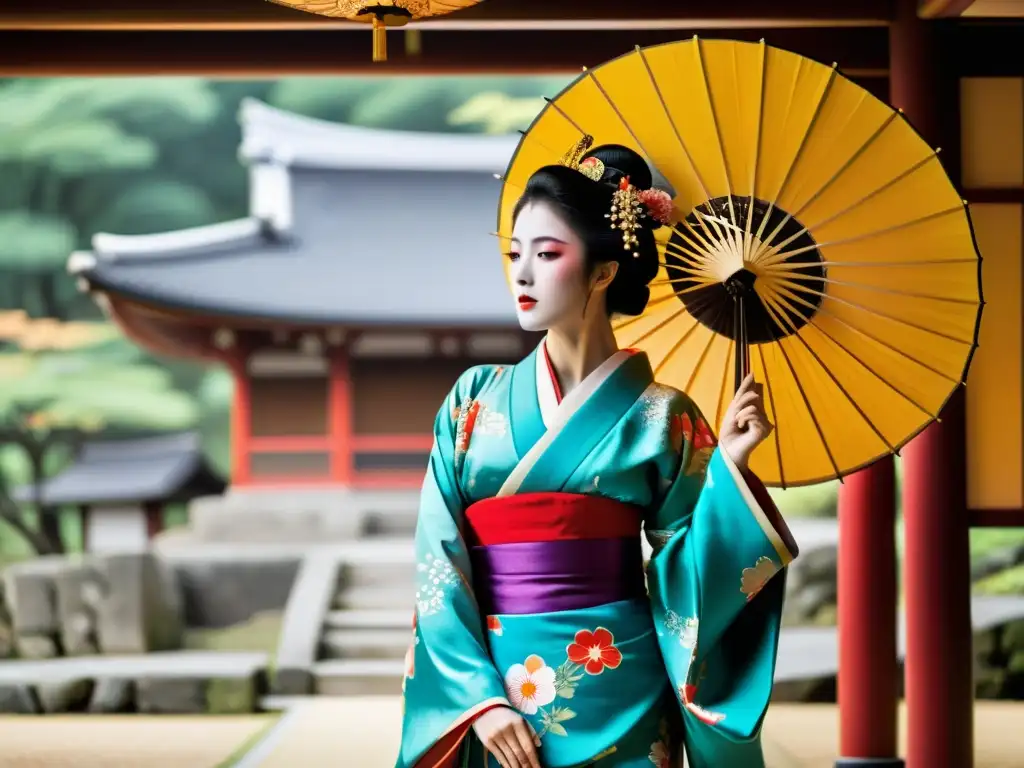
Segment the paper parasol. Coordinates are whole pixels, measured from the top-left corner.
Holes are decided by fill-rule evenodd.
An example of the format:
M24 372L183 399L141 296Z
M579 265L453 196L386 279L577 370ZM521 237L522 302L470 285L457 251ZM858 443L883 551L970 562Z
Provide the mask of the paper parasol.
M735 389L737 376L749 369L764 386L766 409L777 429L752 457L751 467L768 485L788 487L839 478L897 450L931 422L964 379L977 341L981 310L980 260L966 205L946 175L937 155L902 115L830 67L763 43L692 39L633 51L585 72L545 107L524 135L505 174L499 212L499 236L510 237L514 205L531 173L555 162L584 135L593 135L595 145L614 143L634 147L672 187L675 225L660 229L661 267L643 316L613 321L619 344L648 352L658 380L687 392L708 417L719 424Z

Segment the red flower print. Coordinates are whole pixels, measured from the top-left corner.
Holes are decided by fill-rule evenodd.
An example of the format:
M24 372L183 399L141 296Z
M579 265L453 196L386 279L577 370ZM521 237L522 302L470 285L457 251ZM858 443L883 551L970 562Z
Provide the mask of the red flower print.
M681 452L685 444L691 441L692 437L692 427L688 414L676 415L671 416L669 431L671 443L673 448L677 453Z
M707 423L703 418L698 417L696 421L696 426L693 437L693 448L695 452L716 446L716 440Z
M622 654L614 645L614 639L611 631L599 626L595 631L581 630L576 633L573 643L567 647L568 658L572 663L584 665L586 673L593 675L600 674L605 668L616 669L622 661Z
M488 615L486 621L487 629L495 634L499 637L503 635L503 626L498 616Z
M465 453L468 449L473 431L480 408L480 403L476 401L472 401L462 407L460 414L461 422L457 431L456 450L460 452Z

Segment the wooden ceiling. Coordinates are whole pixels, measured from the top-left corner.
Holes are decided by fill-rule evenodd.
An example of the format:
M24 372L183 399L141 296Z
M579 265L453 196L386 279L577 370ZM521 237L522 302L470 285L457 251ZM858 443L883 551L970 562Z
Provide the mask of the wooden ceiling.
M959 17L968 18L1024 18L1024 0L919 0L919 15L925 18Z
M854 23L884 22L891 14L891 0L790 0L772 3L761 0L733 0L711 4L660 0L490 0L440 20L425 22L424 26L452 29L536 29L623 28L644 29L713 28L739 23L749 27L802 24L821 25L823 21ZM7 0L0 9L0 29L189 29L323 29L349 26L342 22L302 12L262 0L122 0Z
M838 61L849 75L877 79L887 74L886 31L892 0L789 0L785 3L744 0L706 4L659 0L488 0L470 9L389 33L389 62L374 64L370 58L371 37L365 26L313 15L262 0L108 0L8 0L0 6L0 76L80 74L200 74L247 77L296 74L475 73L577 72L582 65L592 66L640 45L651 45L697 34L755 40L764 37L768 42L821 60ZM826 28L840 28L841 37L821 33Z
M837 61L842 70L875 92L886 93L888 69L888 28L899 0L732 0L715 3L651 0L490 0L467 10L389 33L389 62L373 64L370 57L371 37L365 25L329 19L261 0L8 0L0 4L0 76L159 74L201 74L226 77L268 77L293 74L494 73L570 72L597 64L640 45L651 45L694 35L765 41L824 62ZM919 0L920 15L940 16L971 12L972 7L1024 7L1023 0Z

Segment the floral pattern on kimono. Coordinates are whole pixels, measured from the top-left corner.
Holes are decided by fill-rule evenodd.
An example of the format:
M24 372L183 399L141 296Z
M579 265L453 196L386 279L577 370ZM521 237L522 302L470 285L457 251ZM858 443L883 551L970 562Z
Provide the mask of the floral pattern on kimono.
M546 735L567 736L568 732L563 723L576 717L576 711L562 703L546 708L560 699L567 701L575 698L578 686L588 675L597 676L608 670L618 669L623 659L621 651L616 647L613 634L603 626L592 630L578 630L566 648L566 660L557 668L548 667L540 656L530 655L523 664L514 664L505 673L506 692L512 705L526 716L540 716L538 739L543 740Z

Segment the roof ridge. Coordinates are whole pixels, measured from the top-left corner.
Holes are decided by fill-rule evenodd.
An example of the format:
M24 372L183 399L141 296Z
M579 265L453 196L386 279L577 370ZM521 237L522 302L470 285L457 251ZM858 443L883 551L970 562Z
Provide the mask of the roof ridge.
M500 173L506 168L521 137L517 134L478 134L411 131L371 128L327 121L283 110L253 98L247 98L240 104L239 115L243 138L239 150L240 158L251 163L276 162L294 166L328 169L374 170L378 171L395 170Z

